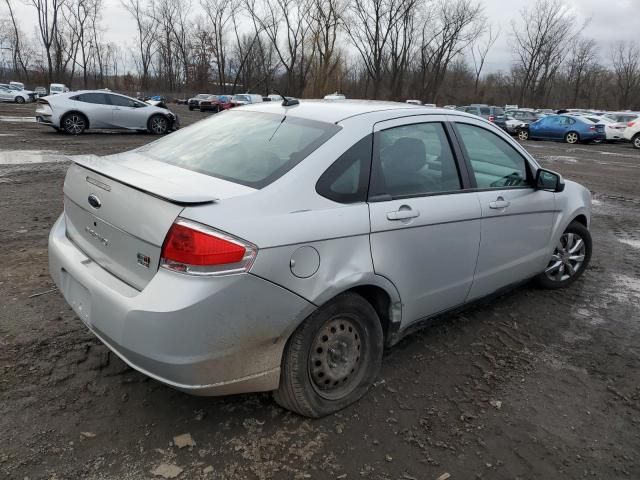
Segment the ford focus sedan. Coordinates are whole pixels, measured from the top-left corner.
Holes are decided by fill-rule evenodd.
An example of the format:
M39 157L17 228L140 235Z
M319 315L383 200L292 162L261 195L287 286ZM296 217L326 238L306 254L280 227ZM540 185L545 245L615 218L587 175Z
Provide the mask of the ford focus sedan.
M133 151L105 157L75 157L64 182L64 210L49 237L50 273L70 306L93 333L130 366L166 385L200 396L272 390L278 404L305 416L319 417L341 409L362 397L379 373L383 350L431 318L530 279L551 290L568 286L583 274L591 258L590 195L585 188L541 167L519 144L490 122L462 112L383 102L270 101L224 112Z

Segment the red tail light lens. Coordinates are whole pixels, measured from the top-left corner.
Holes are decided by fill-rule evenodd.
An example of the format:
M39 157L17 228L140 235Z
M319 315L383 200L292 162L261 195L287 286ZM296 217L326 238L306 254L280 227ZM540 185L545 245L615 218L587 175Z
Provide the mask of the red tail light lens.
M165 239L162 249L161 267L180 272L195 275L216 275L245 272L250 268L257 253L257 247L249 243L201 224L180 218L171 227Z
M636 122L632 121L628 123L627 126L628 127L632 127L636 124L634 123Z
M495 121L495 117L493 116L489 116L488 120L491 122L494 122Z
M596 130L596 127L594 126L589 126L589 130L594 131Z

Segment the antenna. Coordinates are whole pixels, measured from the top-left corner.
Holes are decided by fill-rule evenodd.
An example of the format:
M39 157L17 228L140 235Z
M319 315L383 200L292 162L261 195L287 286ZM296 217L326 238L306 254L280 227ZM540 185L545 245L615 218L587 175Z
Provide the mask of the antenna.
M273 89L277 94L281 96L283 100L281 104L284 107L299 105L299 100L295 98L291 97L287 97L277 90Z

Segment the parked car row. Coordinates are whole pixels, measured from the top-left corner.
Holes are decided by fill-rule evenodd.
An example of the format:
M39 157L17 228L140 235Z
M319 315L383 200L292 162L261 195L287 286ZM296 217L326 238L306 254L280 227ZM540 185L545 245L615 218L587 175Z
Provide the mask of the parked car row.
M271 94L264 97L258 94L252 94L248 93L231 95L223 95L205 94L199 94L187 100L187 104L190 111L197 109L201 111L212 111L216 112L229 109L237 106L246 105L268 101L279 101L283 98L278 94Z

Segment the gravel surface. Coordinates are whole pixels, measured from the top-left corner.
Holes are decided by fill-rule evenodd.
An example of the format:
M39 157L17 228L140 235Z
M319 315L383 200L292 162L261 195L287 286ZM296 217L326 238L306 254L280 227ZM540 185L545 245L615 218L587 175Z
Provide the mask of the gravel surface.
M34 105L0 105L0 359L0 477L12 479L143 479L147 478L212 479L516 479L640 479L640 186L640 153L627 144L569 146L561 143L531 142L524 144L542 164L588 186L594 194L594 256L583 278L564 291L541 291L529 285L443 318L386 352L379 380L364 399L336 415L313 422L279 409L268 394L213 398L192 397L164 386L128 368L93 337L67 306L48 276L46 243L49 230L62 209L62 186L68 154L121 152L154 140L152 134L90 133L73 138L26 121L6 121L33 115ZM205 116L176 107L185 125Z

